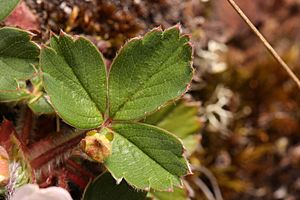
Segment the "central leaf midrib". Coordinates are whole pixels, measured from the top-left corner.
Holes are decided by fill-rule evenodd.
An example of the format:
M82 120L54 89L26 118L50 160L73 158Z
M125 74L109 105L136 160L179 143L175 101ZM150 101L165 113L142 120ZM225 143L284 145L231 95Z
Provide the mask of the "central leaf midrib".
M101 117L102 115L101 110L95 102L91 95L88 91L86 87L84 86L82 82L78 77L74 71L70 64L67 60L64 55L61 55L59 54L53 49L59 57L60 55L69 67L76 78L80 85L84 90L87 94L89 98L93 103L97 109L100 115ZM69 47L66 45L68 49L69 51ZM71 52L71 54L73 58L73 54Z
M124 102L120 105L118 107L114 113L111 117L115 117L116 113L126 106L126 104L134 99L138 93L141 89L142 88L146 85L151 78L157 74L158 74L162 71L158 70L160 71L154 71L154 73L150 75L150 77L139 86L141 87L138 87L130 93ZM163 66L166 62L170 60L172 56L175 52L171 52L170 50L171 53L167 55L171 55L166 57L168 58L166 59L159 65ZM179 45L176 49L176 52L182 47L180 46ZM136 65L136 64L132 55L131 54L134 65ZM149 113L144 114L146 115Z
M128 141L129 142L138 149L144 153L144 155L145 155L151 160L152 160L164 169L165 171L173 176L176 176L177 178L177 175L170 172L168 172L170 171L155 159L151 156L146 153L145 151L138 147L138 145L137 145L132 141L124 136L119 132L114 132L117 134ZM178 158L177 155L176 157Z
M77 113L75 114L86 118L94 119L96 117L88 116L90 115L85 115L81 113ZM49 74L50 73L43 73L49 75L50 77L56 80L62 84L65 85L62 81L57 79ZM65 107L64 109L71 111L72 111L72 110Z

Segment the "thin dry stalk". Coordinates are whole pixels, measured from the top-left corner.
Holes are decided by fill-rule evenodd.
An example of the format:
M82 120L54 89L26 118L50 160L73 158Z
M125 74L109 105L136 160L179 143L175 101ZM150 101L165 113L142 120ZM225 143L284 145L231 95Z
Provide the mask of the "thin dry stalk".
M229 3L239 15L262 42L269 52L275 59L283 68L293 80L297 85L299 88L300 90L300 81L296 75L295 74L283 60L277 53L267 40L265 38L253 24L250 20L244 13L240 8L235 2L234 0L227 0Z
M216 200L213 194L208 187L202 180L198 178L194 178L193 181L202 191L208 200Z

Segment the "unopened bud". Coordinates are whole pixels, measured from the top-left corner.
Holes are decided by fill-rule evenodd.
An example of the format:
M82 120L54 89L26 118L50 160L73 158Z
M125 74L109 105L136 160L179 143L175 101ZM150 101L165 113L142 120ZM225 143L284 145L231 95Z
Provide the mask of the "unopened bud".
M105 130L100 133L96 132L98 131L92 130L94 131L89 131L86 136L81 142L81 147L86 154L91 158L96 161L101 163L102 162L111 154L111 147L112 133L109 132Z

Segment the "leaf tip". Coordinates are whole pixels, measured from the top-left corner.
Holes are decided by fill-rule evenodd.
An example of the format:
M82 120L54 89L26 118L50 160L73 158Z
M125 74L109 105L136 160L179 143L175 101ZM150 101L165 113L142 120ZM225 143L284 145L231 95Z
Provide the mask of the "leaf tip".
M182 31L182 26L180 22L179 22L173 27L177 29L178 29L179 33L183 32Z
M193 175L193 172L188 162L187 164L188 168L185 176Z
M191 34L183 34L182 37L187 39L189 42L191 40L192 36Z
M122 182L123 178L123 177L119 178L115 178L116 182L117 186L118 185Z
M57 37L57 36L51 29L49 33L50 37Z
M27 31L28 34L31 40L34 36L38 35L37 34L31 31Z
M159 26L154 28L149 32L162 32L163 30L162 31L162 26L160 24Z
M182 143L182 156L185 161L186 165L186 171L184 175L182 176L186 176L194 174L193 173L190 165L186 157L187 157L187 156L186 152L187 154L187 150L183 145Z
M144 38L141 36L138 36L131 38L125 43L129 43L135 41L141 40Z
M194 47L193 43L190 41L186 43L188 44L187 45L191 48L193 49Z
M62 37L66 35L67 35L61 28L59 35L59 36L63 36Z
M190 90L191 88L191 82L189 82L186 87L186 92ZM185 94L181 95L184 96L184 95Z

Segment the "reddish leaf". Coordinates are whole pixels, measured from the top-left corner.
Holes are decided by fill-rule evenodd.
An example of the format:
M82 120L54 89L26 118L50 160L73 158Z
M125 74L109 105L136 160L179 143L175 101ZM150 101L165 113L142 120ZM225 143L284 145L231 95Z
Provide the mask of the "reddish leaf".
M10 137L15 130L14 129L12 122L9 121L5 119L0 126L0 145L4 147L8 151L11 144L11 142Z
M24 2L21 2L13 12L6 18L5 23L6 25L10 26L14 26L19 27L26 30L39 30L39 24L37 18L27 6Z

